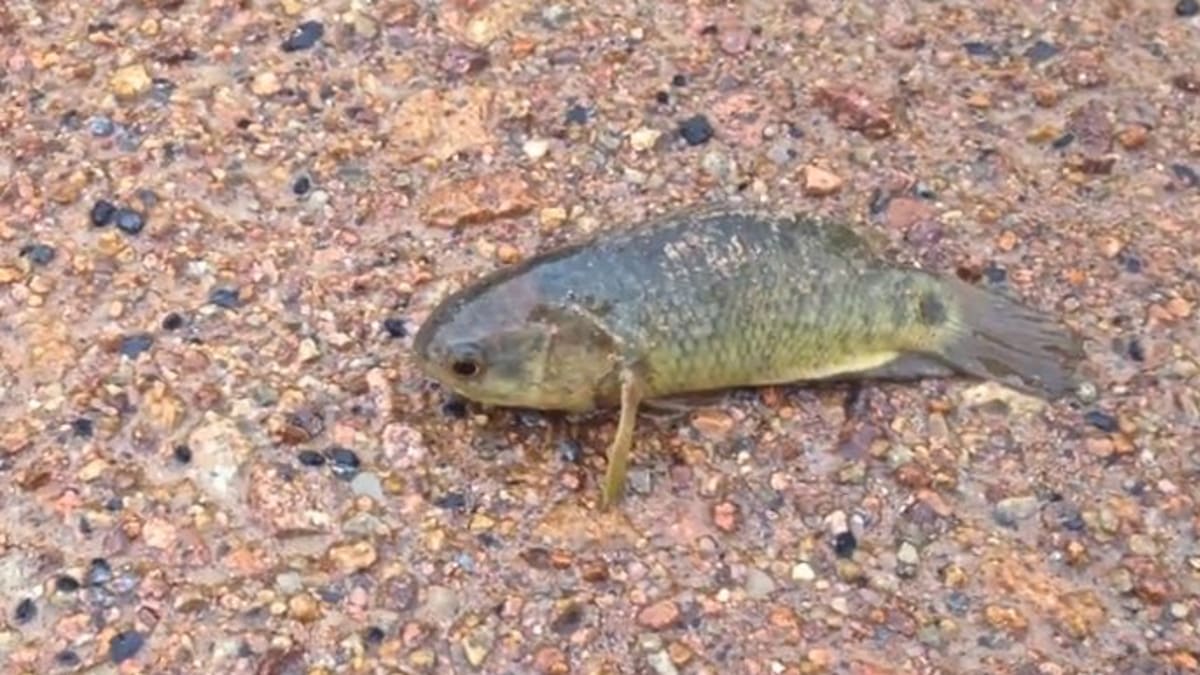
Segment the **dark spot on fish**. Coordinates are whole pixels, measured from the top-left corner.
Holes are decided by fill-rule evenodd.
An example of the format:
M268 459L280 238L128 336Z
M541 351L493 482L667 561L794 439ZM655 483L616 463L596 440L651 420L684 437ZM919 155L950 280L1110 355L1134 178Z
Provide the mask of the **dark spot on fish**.
M920 313L922 322L926 325L931 326L938 326L946 322L947 318L947 311L942 301L931 292L927 292L921 297L920 304Z

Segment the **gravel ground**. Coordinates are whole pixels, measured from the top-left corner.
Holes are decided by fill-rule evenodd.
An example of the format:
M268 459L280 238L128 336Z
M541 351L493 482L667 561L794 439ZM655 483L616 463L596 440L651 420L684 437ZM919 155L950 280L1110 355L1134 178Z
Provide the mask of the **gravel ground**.
M1200 420L1200 10L1192 0L849 2L454 1L10 0L0 5L0 592L0 658L5 672L290 673L1165 673L1200 671L1200 512L1197 508ZM641 426L625 508L603 515L593 508L612 416L567 426L534 414L483 410L444 398L406 360L412 333L439 297L475 274L595 230L704 201L753 202L839 215L896 255L1004 288L1064 317L1088 336L1096 401L1046 404L968 380L738 392L679 421Z

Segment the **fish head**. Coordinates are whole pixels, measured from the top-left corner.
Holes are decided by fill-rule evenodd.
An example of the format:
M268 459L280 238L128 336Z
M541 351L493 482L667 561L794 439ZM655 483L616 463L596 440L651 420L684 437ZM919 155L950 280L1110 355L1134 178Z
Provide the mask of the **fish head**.
M546 410L585 411L594 408L599 398L609 397L615 380L612 341L584 316L554 307L523 279L518 278L499 283L491 282L469 287L446 298L434 309L413 338L414 360L425 374L460 396L488 405Z

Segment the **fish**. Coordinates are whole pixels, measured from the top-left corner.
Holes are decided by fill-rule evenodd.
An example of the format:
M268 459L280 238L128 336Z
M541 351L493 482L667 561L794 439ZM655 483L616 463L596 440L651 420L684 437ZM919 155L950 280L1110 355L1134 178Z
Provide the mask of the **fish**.
M413 336L412 351L419 370L451 393L486 406L578 413L617 410L617 426L606 452L607 465L598 500L603 510L622 500L639 412L656 403L727 390L839 380L912 380L961 376L994 381L1023 393L1054 401L1074 391L1085 352L1080 334L1053 316L997 291L882 256L845 222L800 211L773 211L763 207L689 207L587 237L484 274L438 302Z

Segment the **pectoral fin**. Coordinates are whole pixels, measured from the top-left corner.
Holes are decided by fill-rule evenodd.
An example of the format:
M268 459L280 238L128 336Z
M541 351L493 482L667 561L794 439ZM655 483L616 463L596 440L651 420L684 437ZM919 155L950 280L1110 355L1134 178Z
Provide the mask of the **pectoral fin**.
M621 371L621 388L619 420L615 436L607 452L608 463L601 494L601 509L608 509L619 501L624 494L629 457L631 451L638 410L643 396L643 381L631 368L626 368Z

